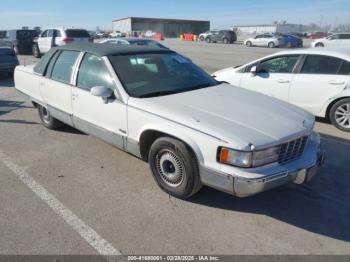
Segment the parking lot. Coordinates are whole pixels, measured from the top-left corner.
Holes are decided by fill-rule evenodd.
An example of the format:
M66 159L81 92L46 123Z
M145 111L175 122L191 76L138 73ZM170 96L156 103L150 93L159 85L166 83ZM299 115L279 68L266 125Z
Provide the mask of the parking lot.
M240 199L207 187L186 202L172 197L161 191L154 181L147 164L99 140L68 127L55 131L48 130L41 125L36 109L15 91L13 80L1 77L0 82L0 234L0 254L118 254L221 254L350 254L350 167L349 163L350 147L350 134L338 130L322 119L317 120L316 130L321 133L323 146L328 159L318 175L310 184L304 186L288 185L250 198ZM164 41L164 45L189 57L197 64L210 73L229 66L236 66L275 52L280 49L245 47L237 43L232 45L183 42L174 39ZM20 56L21 64L31 64L37 60L31 56Z

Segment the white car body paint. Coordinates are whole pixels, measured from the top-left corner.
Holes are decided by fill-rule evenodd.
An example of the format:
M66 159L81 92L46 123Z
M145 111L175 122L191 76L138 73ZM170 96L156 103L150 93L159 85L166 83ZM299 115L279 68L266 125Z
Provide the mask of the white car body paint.
M307 170L312 167L316 168L321 164L319 135L313 132L315 119L310 113L282 101L247 90L226 84L165 96L150 98L138 98L130 97L126 92L109 62L108 57L103 57L110 74L113 78L116 85L115 95L116 99L107 104L83 90L79 90L74 86L80 62L76 62L70 84L63 84L32 72L34 67L18 66L15 72L15 88L32 100L55 111L51 112L54 117L87 133L92 134L122 149L135 155L140 156L139 142L143 133L148 130L155 130L184 141L194 152L199 163L201 182L207 185L238 196L248 196L294 180L298 174L298 170ZM245 151L266 149L296 140L304 137L309 137L304 153L298 158L287 163L280 164L277 162L256 168L241 168L220 163L217 159L218 149L222 147L232 148ZM59 93L58 89L67 89Z
M295 105L304 109L319 117L326 117L327 107L334 101L343 97L350 97L350 75L305 74L293 73L284 74L278 73L271 73L268 78L263 78L253 75L249 72L242 72L244 68L262 61L276 57L290 55L317 55L335 57L350 62L350 49L343 49L339 48L335 49L318 48L316 49L293 50L280 52L256 60L236 68L227 68L213 73L217 80L224 81L236 86L248 89L271 96L275 97Z

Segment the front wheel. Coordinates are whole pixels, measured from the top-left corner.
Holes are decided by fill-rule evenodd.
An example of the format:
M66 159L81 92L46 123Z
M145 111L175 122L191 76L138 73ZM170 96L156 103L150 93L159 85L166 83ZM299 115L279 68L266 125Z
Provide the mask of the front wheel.
M224 44L229 44L229 40L226 38L224 38L223 41Z
M202 185L200 180L198 163L196 158L191 149L182 142L176 139L168 137L161 137L154 142L151 147L148 158L149 163L154 179L162 190L175 197L183 199L187 199L199 191Z
M247 43L246 41L246 46L248 47L252 47L252 42L248 41Z
M54 130L62 126L62 122L52 117L49 111L46 107L39 105L38 106L38 110L39 116L42 122L42 123L46 128Z
M324 47L324 44L322 43L318 43L314 46L317 47Z
M350 132L350 98L346 98L337 102L332 106L329 117L332 124L339 129L348 132Z
M275 47L275 43L274 42L270 42L268 45L269 48L274 48Z
M206 41L207 43L211 43L211 39L208 37L207 36Z

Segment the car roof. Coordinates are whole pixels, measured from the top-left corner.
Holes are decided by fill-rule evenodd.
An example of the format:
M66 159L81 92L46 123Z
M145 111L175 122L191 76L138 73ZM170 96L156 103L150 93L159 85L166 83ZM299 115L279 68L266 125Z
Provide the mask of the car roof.
M67 50L83 52L87 52L101 57L105 56L118 55L128 54L151 53L168 53L173 51L162 49L164 48L157 47L130 45L113 45L105 43L99 43L97 44L89 43L87 44L71 44L52 48L53 51L58 50Z
M324 55L333 56L348 59L346 60L350 60L350 48L310 48L306 49L302 49L283 51L279 52L273 55L277 55L296 54L305 54Z

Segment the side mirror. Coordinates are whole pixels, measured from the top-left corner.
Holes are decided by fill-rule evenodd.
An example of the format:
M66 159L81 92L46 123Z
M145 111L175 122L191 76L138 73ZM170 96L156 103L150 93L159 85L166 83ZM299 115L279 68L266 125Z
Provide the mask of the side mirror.
M93 96L101 97L104 103L106 104L108 103L108 99L113 97L114 93L112 89L102 86L95 86L97 87L93 87L90 92Z
M250 71L253 76L255 76L257 73L257 66L252 66L254 67L251 67Z

